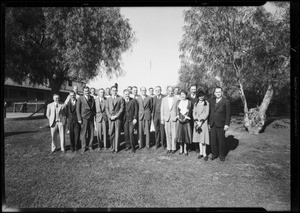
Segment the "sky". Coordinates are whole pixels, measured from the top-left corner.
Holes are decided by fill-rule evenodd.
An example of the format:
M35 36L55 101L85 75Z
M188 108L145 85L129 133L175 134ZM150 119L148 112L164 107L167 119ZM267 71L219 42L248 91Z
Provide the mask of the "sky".
M114 78L110 80L106 77L97 77L88 82L88 86L97 88L95 89L110 87L115 83L118 83L119 87L119 94L122 94L124 89L129 86L137 86L140 90L140 87L144 86L148 89L150 87L161 86L165 93L167 85L176 85L178 82L178 72L180 67L179 48L179 43L182 39L184 22L183 11L189 9L189 7L121 7L121 14L129 20L137 40L130 51L125 52L123 55L123 63L122 67L125 72L124 77ZM264 6L269 12L274 13L277 9L268 2Z
M98 89L102 87L104 88L112 86L114 83L118 83L119 87L119 94L122 94L122 91L130 85L140 87L144 86L148 89L149 87L162 86L163 92L168 85L174 85L178 83L178 71L180 67L179 50L179 42L181 41L183 33L182 28L184 24L183 13L184 10L189 9L186 7L121 7L121 13L126 18L128 18L137 39L131 50L123 54L123 65L122 67L125 72L125 77L114 78L110 80L106 77L101 78L97 77L88 83L89 87L94 87Z

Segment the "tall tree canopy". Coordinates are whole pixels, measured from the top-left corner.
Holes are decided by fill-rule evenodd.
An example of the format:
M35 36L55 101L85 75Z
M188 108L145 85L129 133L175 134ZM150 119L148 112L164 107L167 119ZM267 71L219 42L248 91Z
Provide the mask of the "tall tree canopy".
M182 65L179 71L180 79L182 86L198 83L204 88L208 89L215 85L222 86L228 95L234 98L241 97L244 106L245 120L245 126L249 131L253 126L257 126L256 131L260 131L264 124L266 111L273 96L274 92L285 86L289 83L290 65L290 40L289 3L280 3L277 13L273 14L266 11L264 7L194 7L184 12L185 19L184 34L180 45ZM250 109L248 108L245 90L254 90L257 95L262 97L261 105L256 109Z
M80 7L30 7L26 8L20 7L14 8L6 8L5 19L5 77L9 77L15 81L20 82L27 78L33 83L46 84L49 80L49 85L53 92L58 92L62 84L66 80L70 80L85 81L98 75L98 74L107 76L118 75L122 73L121 64L121 59L122 53L130 49L135 40L134 33L128 20L120 14L120 8Z

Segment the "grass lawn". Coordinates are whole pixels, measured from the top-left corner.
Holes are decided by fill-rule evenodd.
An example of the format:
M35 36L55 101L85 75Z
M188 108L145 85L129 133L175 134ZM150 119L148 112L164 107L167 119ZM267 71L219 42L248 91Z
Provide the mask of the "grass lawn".
M227 145L229 152L223 164L219 159L206 161L197 159L198 153L190 152L188 156L179 155L178 151L174 154L168 154L162 149L148 151L144 149L133 154L123 150L116 155L108 151L90 152L74 154L69 151L65 154L57 152L50 156L51 139L50 129L45 127L48 121L44 119L6 119L4 125L5 133L5 196L7 208L89 208L164 207L261 207L267 210L290 210L290 134L289 119L283 119L276 121L267 126L265 132L259 135L251 135L243 131L241 124L233 123L227 133ZM66 145L69 145L69 137L66 133Z

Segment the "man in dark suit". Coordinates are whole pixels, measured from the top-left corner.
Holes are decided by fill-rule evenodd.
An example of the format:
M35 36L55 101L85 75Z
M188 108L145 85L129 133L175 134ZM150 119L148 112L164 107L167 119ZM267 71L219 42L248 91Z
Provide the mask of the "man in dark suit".
M150 147L150 129L151 121L152 105L152 101L151 97L146 95L147 90L146 89L145 87L141 87L140 92L141 90L141 96L137 98L138 105L139 111L139 122L138 127L139 125L139 149L141 149L144 145L143 140L144 132L146 135L146 147L149 151Z
M70 143L71 151L74 152L74 151L77 152L78 151L79 139L80 130L80 126L78 122L77 114L76 109L77 102L76 95L74 91L73 91L68 95L70 96L69 100L66 104L66 112L68 120L69 129L70 133Z
M164 126L165 125L161 124L161 114L160 114L162 98L166 97L165 96L161 94L161 88L162 87L158 86L155 88L156 92L156 96L155 96L152 98L153 102L153 120L155 129L155 133L156 149L158 149L160 145L161 146L165 149L166 149L165 132Z
M213 160L219 157L221 161L225 161L226 146L225 145L225 133L228 129L230 124L231 115L230 102L224 97L222 97L223 91L221 87L216 87L214 91L215 98L210 101L210 113L209 118L210 134L211 138L210 145L211 143L212 156L211 160Z
M198 97L196 97L197 86L195 85L191 85L190 88L190 93L187 98L187 99L191 101L191 108L192 112L193 112L194 106L197 101L198 103ZM191 143L190 145L191 145L189 149L189 150L194 149L192 150L196 150L196 153L200 153L199 152L198 146L195 146L195 143ZM191 115L191 125L192 131L194 127L194 124L193 113ZM194 136L190 137L193 138L193 137ZM192 132L193 135L193 131Z
M108 118L106 112L106 102L105 91L102 87L98 92L98 96L95 99L96 114L95 118L97 134L98 148L99 151L101 148L101 143L103 142L104 149L107 149L107 138L108 122ZM103 138L102 136L103 134Z
M77 101L77 105L76 109L77 113L78 121L81 125L81 135L82 149L82 153L88 150L88 149L92 151L92 146L94 135L94 126L95 106L95 101L91 95L90 94L89 87L85 86L84 88L83 86L83 91L84 95L79 97ZM89 142L87 145L86 142L86 135L87 137Z
M124 100L121 96L117 95L117 91L118 91L116 86L112 86L111 89L111 97L107 98L106 114L107 114L109 122L109 131L111 146L112 152L114 152L118 153L119 149L119 142L122 118L122 114L124 110Z
M124 131L126 146L126 151L128 151L131 147L131 149L134 154L135 150L134 131L134 126L136 125L138 117L138 105L136 99L131 98L130 95L129 90L127 89L125 89L123 93L125 102L125 107L123 120L124 126Z

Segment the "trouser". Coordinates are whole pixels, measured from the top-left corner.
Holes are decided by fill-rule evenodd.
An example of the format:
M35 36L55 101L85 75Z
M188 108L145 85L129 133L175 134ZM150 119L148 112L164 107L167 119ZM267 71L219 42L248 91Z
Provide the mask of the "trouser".
M51 137L52 141L51 146L51 151L54 151L57 147L57 134L59 131L60 142L60 146L62 151L66 150L65 149L65 127L62 122L54 122L53 127L51 127Z
M161 144L161 146L166 147L165 134L165 129L163 124L161 124L161 120L158 116L158 118L154 118L153 120L155 129L155 133L156 147L159 147L159 144Z
M224 159L225 157L226 146L225 145L225 134L224 127L216 127L214 124L211 128L210 132L211 140L210 142L211 148L212 153L213 157L218 157L218 155L220 159Z
M102 147L101 146L101 142L103 142L104 149L105 148L107 148L107 123L103 118L101 122L97 122L96 125L97 123L96 129L97 127L97 134L98 148Z
M176 122L173 122L171 119L167 122L164 123L165 127L167 143L167 150L172 150L176 151Z
M92 149L94 134L94 121L93 117L92 117L88 119L84 119L84 117L82 121L81 132L81 137L82 149L88 149L88 148ZM88 144L86 144L86 139L88 140Z
M111 148L114 149L117 153L119 146L120 131L121 123L120 119L119 119L112 121L110 119L109 124L109 132L110 136Z
M135 149L134 132L134 126L132 122L131 120L131 122L127 121L125 121L124 124L124 133L126 145L127 148L131 147L132 151L136 150Z
M143 119L144 120L139 120L139 147L143 147L144 146L144 142L143 138L145 132L146 134L146 147L149 148L150 148L150 128L151 120Z
M79 123L76 121L70 121L69 119L69 130L70 144L71 150L78 150L79 141L80 127Z

